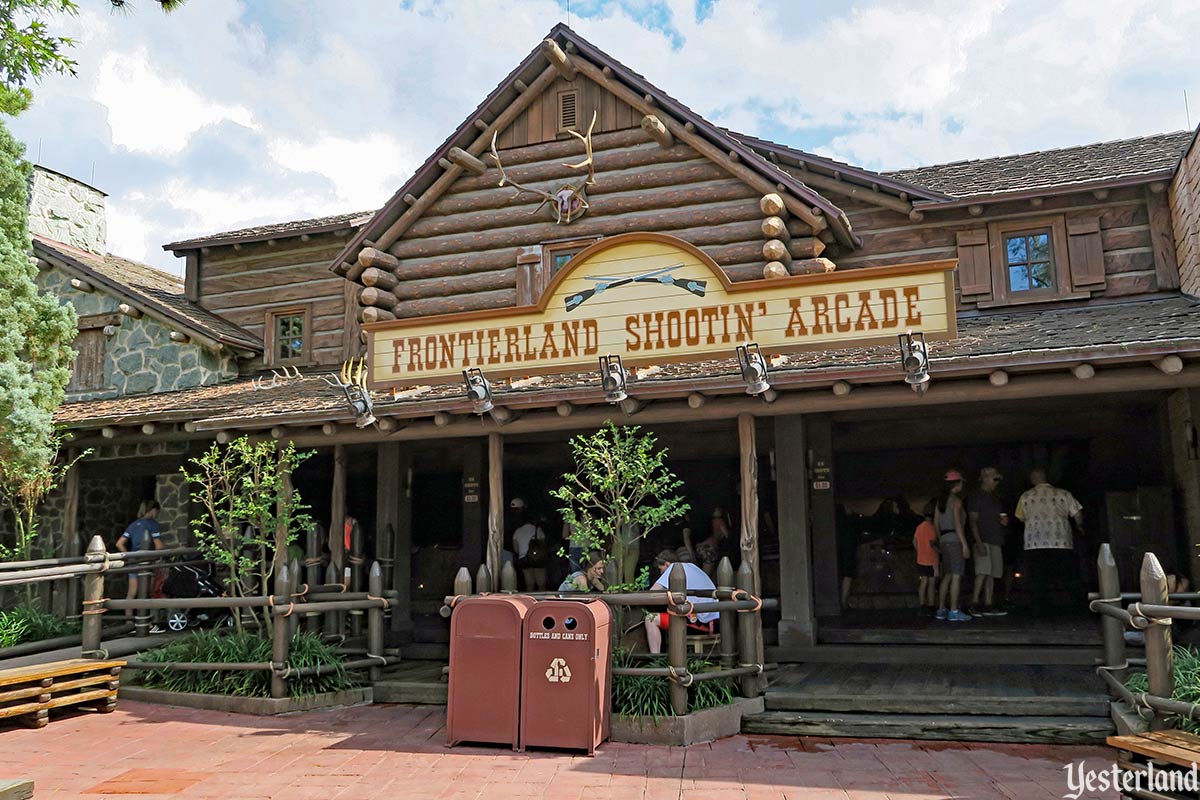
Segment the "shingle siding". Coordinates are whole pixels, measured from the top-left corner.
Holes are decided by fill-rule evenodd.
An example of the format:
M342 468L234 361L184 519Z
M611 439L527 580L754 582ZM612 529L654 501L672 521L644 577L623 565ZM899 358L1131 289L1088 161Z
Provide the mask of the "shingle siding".
M1200 143L1195 142L1184 156L1170 189L1169 199L1182 291L1189 295L1200 296Z

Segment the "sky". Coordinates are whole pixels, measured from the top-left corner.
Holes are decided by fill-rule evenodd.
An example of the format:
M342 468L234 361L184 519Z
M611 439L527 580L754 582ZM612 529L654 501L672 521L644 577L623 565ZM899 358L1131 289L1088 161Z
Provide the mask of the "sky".
M1191 99L1191 127L1200 122L1200 4L1190 0L976 0L871 1L661 0L536 0L425 2L418 0L191 0L178 12L164 16L150 0L134 0L132 13L112 13L105 0L79 0L81 14L50 21L52 32L76 38L77 77L53 76L34 86L34 106L9 124L35 161L107 191L109 251L179 273L182 263L160 248L166 242L251 225L378 208L557 22L569 22L581 35L714 123L880 171L1130 137L1189 128L1184 95Z

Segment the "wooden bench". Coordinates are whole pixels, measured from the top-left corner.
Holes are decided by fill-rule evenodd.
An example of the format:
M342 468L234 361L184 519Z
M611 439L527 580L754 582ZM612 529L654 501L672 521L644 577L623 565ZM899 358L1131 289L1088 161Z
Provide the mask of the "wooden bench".
M715 653L719 647L720 641L720 633L714 633L712 634L690 634L686 636L685 643L688 651L693 655L710 655Z
M1122 771L1147 774L1148 764L1152 762L1156 771L1160 772L1175 769L1187 773L1200 763L1200 737L1189 733L1173 730L1107 737L1107 743L1119 751L1117 765ZM1176 794L1154 794L1155 797L1176 797Z
M117 660L71 659L45 664L0 670L0 719L16 718L31 727L42 728L48 723L50 709L71 706L89 707L106 714L116 708L120 671L126 662Z

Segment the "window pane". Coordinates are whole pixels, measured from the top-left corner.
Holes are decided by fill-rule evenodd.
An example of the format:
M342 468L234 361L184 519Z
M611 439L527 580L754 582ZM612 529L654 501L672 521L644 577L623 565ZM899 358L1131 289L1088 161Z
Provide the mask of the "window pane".
M557 272L565 266L575 254L575 252L558 252L554 254L554 261L553 263L554 271Z
M1032 264L1030 270L1031 276L1031 280L1033 288L1052 288L1053 284L1053 280L1052 271L1049 263Z
M1049 261L1050 257L1050 245L1049 234L1042 234L1033 235L1029 237L1029 261Z
M304 334L303 315L284 315L275 318L276 344L276 355L281 360L299 358L303 356Z
M1006 240L1007 256L1007 260L1009 264L1023 263L1027 261L1027 254L1026 241L1025 237L1013 237Z
M1009 267L1009 274L1010 288L1012 292L1028 291L1030 287L1028 272L1028 268L1023 266Z

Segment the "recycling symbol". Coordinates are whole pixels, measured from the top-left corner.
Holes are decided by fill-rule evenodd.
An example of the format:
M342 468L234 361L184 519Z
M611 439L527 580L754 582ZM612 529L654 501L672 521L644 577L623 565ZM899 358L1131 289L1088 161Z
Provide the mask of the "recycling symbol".
M566 683L571 680L571 671L563 658L553 658L549 667L546 671L546 677L549 682L557 682Z

